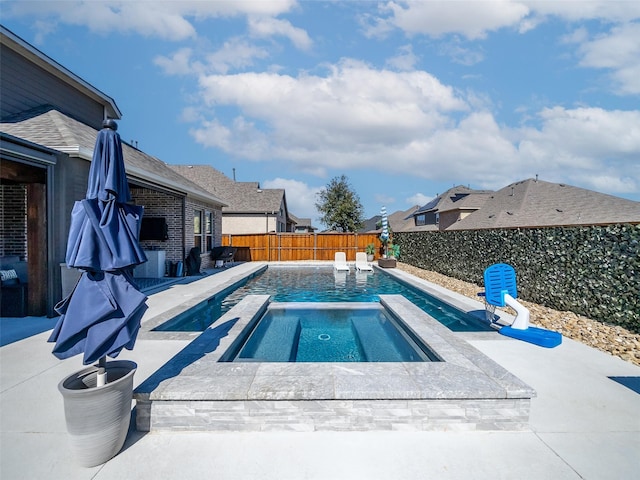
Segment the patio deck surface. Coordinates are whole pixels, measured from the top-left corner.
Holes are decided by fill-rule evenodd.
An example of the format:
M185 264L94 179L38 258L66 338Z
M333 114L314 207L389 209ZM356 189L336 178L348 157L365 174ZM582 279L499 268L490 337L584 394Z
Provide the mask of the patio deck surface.
M495 332L456 334L535 389L538 395L531 400L529 427L526 431L419 432L387 431L343 432L176 432L148 433L131 431L123 450L106 464L92 468L76 467L68 450L61 394L57 390L58 381L82 366L80 357L59 361L51 353L52 345L45 342L56 319L30 318L0 320L0 479L141 479L145 478L180 479L420 479L429 478L472 479L611 479L634 478L640 469L640 394L637 390L640 367L566 338L558 348L546 349L501 336ZM136 386L142 383L187 345L191 339L141 335L133 351L124 351L119 358L137 361ZM152 319L222 282L227 282L250 266L239 264L185 285L174 284L150 296L148 318Z

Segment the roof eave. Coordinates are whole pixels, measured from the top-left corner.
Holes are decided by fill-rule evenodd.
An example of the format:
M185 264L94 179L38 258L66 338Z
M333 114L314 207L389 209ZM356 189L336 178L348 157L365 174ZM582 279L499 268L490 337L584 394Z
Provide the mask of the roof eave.
M186 186L154 174L138 167L127 164L125 166L126 172L132 176L149 183L168 188L177 192L183 193L190 197L211 203L223 207L229 206L219 198L213 195L197 191ZM88 161L92 161L93 155L93 150L79 146L65 146L59 147L55 146L50 148L68 154L66 155L77 157Z
M141 168L129 165L126 165L126 171L133 176L145 181L166 187L167 187L176 191L185 193L189 197L217 205L221 207L225 207L229 205L216 196L195 190L166 178L156 175Z

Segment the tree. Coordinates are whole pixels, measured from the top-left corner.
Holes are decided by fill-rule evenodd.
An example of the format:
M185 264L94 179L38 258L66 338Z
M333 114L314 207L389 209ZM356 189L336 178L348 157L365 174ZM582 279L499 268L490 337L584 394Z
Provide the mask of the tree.
M326 187L317 194L318 201L315 205L321 216L320 220L326 225L329 230L335 230L345 232L355 232L363 227L363 208L358 195L351 187L346 176L344 175L338 177L334 177Z

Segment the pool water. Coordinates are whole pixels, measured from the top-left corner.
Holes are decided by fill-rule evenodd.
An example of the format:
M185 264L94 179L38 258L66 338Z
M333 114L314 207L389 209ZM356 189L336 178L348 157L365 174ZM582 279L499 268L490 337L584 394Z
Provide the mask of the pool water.
M452 331L492 331L489 325L447 304L428 294L410 286L379 270L372 272L337 272L330 266L306 266L300 267L270 266L263 272L243 281L237 286L213 297L206 306L169 321L155 329L161 331L203 331L247 295L252 294L271 295L271 302L379 302L379 294L401 294L424 311L432 316Z
M438 358L424 346L419 346L405 333L400 325L378 304L359 304L349 308L301 307L272 304L240 348L239 353L233 361L238 362L249 361L272 362L412 362L429 361Z

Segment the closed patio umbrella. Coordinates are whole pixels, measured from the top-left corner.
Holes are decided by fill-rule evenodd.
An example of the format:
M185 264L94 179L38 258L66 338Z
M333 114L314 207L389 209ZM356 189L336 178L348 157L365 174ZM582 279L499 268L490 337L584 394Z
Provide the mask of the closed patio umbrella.
M53 354L61 359L83 353L83 361L85 365L98 361L102 368L100 374L104 375L106 356L115 358L123 348L132 349L136 339L142 316L146 310L146 296L138 290L132 275L133 267L147 260L138 240L143 207L127 204L131 199L125 172L121 142L115 121L109 120L104 122L104 127L98 134L89 176L86 198L76 202L73 209L66 255L67 266L82 269L82 274L72 293L54 308L61 315L48 341L55 342Z

